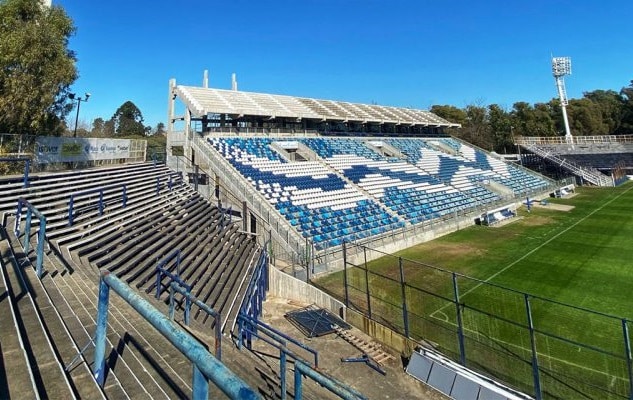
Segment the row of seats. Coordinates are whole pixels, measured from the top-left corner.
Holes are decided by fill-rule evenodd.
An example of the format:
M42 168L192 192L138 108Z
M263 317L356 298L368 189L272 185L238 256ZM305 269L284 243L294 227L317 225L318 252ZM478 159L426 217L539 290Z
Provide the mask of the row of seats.
M498 160L481 151L450 138L387 138L382 141L401 152L405 158L383 156L359 138L293 138L280 147L288 147L293 141L306 146L320 158L315 161L292 162L273 148L276 143L285 140L260 137L230 137L226 138L209 138L209 143L271 204L278 210L303 237L311 239L319 249L338 245L344 240L356 240L401 227L407 223L415 224L497 201L500 197L486 187L485 182L494 181L509 187L518 194L547 185L544 179Z

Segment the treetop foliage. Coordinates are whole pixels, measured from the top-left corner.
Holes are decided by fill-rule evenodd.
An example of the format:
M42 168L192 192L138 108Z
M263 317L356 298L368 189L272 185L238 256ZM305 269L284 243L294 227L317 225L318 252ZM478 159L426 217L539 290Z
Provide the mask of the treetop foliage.
M462 125L462 129L451 129L449 133L468 141L485 149L500 152L505 152L511 149L514 136L563 136L565 131L560 102L555 98L546 103L537 103L533 105L526 102L516 102L509 111L496 104L486 106L478 105L468 105L462 109L448 105L438 105L431 107L430 111L445 119ZM567 111L572 135L582 136L605 135L633 135L633 80L630 85L618 92L611 90L597 90L584 93L582 98L569 100Z
M68 40L75 31L74 23L60 6L44 7L40 0L0 0L0 131L12 133L47 134L56 134L60 132L62 120L72 108L72 103L68 99L69 87L77 78L75 53L68 49Z

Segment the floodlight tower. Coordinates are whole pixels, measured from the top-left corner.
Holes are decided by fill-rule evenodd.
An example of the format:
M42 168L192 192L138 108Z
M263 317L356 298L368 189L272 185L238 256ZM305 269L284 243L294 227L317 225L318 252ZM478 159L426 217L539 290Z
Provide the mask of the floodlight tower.
M561 105L565 129L565 139L567 143L573 143L573 138L570 131L569 123L566 108L568 104L564 80L564 75L571 75L571 61L570 57L552 57L552 70L556 83Z

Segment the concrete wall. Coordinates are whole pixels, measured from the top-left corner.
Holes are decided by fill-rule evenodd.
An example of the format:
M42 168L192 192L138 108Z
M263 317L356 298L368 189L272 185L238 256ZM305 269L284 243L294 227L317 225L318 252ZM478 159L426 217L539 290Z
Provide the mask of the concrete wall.
M282 272L272 266L269 269L269 277L270 281L269 294L282 298L296 301L308 304L314 304L322 308L327 309L336 315L340 316L347 322L370 336L387 347L404 356L409 357L414 348L418 345L415 341L408 339L402 335L379 323L371 320L357 311L347 309L343 303L317 288L287 274Z
M346 322L352 325L365 333L371 337L376 341L382 344L407 358L411 355L412 352L418 344L412 340L375 321L371 320L359 312L347 308L346 313L347 317Z
M307 304L314 304L329 311L345 320L346 318L344 304L321 290L307 283L278 270L273 265L269 269L269 293L278 297Z

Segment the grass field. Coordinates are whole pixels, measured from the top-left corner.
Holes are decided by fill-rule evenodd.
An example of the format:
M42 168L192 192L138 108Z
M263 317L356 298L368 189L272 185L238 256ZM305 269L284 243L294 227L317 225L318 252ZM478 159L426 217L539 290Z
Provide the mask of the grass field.
M534 207L529 214L523 207L516 222L500 227L474 226L433 241L410 248L397 254L404 259L425 263L474 278L458 277L458 282L467 357L471 365L487 371L528 392L532 376L530 342L523 292L535 296L530 298L541 379L545 398L628 398L630 387L622 319L633 319L633 183L614 188L580 188L573 198L552 200L552 203L574 206L570 211L557 211L554 206ZM407 284L406 295L410 316L410 336L436 342L441 349L452 355L459 353L455 337L457 314L455 304L450 301L453 293L451 274L406 261L404 270ZM363 309L365 277L368 276L373 314L397 327L402 328L400 302L402 289L398 283L398 258L384 257L368 264L369 274L348 269L349 297ZM317 284L342 297L344 292L342 274L334 274L318 280ZM614 318L559 304L567 304L618 317Z

